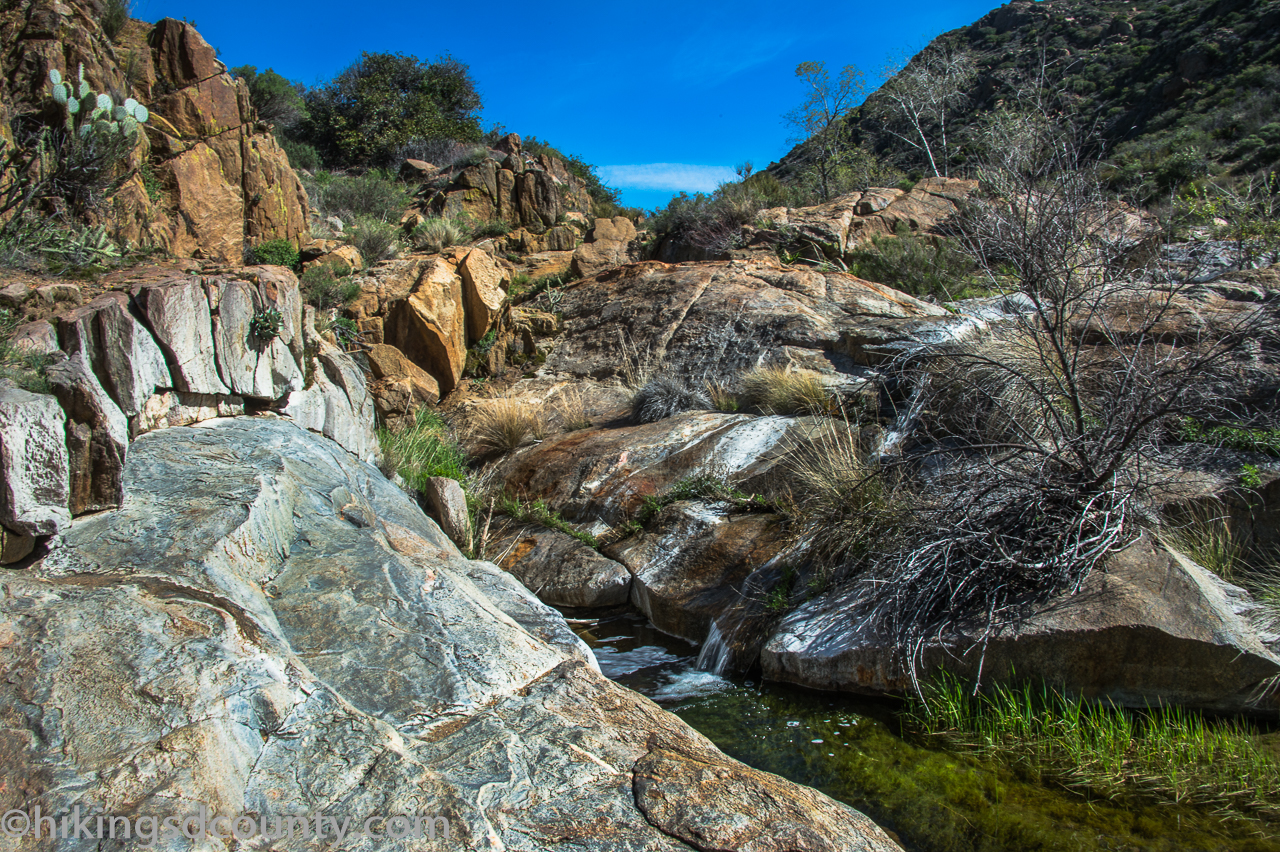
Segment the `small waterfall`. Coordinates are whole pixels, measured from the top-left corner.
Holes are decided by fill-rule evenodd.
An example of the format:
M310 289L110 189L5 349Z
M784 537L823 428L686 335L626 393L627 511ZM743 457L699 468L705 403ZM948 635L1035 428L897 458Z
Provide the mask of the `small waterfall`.
M701 647L697 663L697 669L722 677L728 668L731 656L731 649L725 641L718 624L713 620L707 637Z
M923 386L917 385L912 392L905 411L900 412L882 438L873 455L877 457L891 454L914 429L924 403Z

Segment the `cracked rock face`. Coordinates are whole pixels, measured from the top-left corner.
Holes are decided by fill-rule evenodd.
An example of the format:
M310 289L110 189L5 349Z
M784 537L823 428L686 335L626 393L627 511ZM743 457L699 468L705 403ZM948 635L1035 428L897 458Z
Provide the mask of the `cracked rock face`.
M131 445L120 509L77 520L35 567L3 576L0 609L5 654L0 657L0 807L65 814L77 805L122 815L184 816L202 805L223 814L285 815L320 810L358 820L377 814L428 814L449 820L451 839L345 840L340 849L821 850L893 850L897 847L864 816L823 796L734 762L673 716L599 675L590 654L559 617L493 564L467 561L429 519L378 473L335 445L284 421L243 418L149 433ZM26 838L6 849L81 849L84 842ZM175 838L156 849L227 849L231 846ZM273 842L273 850L315 848L301 839Z

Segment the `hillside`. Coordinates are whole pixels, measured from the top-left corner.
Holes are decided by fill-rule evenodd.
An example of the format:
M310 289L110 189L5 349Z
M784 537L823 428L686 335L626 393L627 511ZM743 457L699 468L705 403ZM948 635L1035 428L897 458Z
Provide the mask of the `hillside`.
M963 174L965 160L981 142L982 121L1047 67L1046 80L1061 110L1083 127L1095 127L1114 169L1115 184L1147 200L1196 178L1228 171L1238 174L1268 168L1280 160L1280 124L1275 119L1280 96L1280 4L1271 0L1221 0L1213 3L1179 0L1154 5L1076 0L1014 0L970 25L941 35L909 63L908 70L928 52L943 49L968 52L976 62L976 81L955 113L954 126L960 141L951 169ZM849 137L910 171L923 171L923 159L889 135L876 115L885 98L881 88L845 122ZM809 157L803 143L768 169L782 180L794 179Z

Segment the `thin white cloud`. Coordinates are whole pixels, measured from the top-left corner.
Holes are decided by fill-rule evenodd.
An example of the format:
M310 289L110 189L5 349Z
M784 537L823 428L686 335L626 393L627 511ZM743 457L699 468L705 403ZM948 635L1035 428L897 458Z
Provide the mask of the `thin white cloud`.
M661 190L710 193L715 190L720 184L734 180L736 175L732 167L724 166L708 166L672 163L653 163L648 164L601 166L598 171L605 184L620 189Z

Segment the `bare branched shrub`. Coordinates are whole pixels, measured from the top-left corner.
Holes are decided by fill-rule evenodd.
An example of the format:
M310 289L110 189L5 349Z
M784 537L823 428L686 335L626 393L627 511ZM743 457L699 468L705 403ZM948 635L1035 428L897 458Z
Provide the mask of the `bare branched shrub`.
M793 370L781 366L757 367L742 377L742 394L745 402L768 414L823 414L832 411L833 401L823 382L820 374L807 370Z
M519 399L500 397L479 402L468 417L468 429L473 444L482 452L505 452L516 449L531 440L539 440L546 435L545 419L540 407Z
M632 398L632 416L638 423L649 423L668 418L688 410L710 410L712 406L711 401L702 390L688 387L682 380L672 377L660 377L647 382Z
M1041 117L1009 116L993 125L996 142L980 168L986 198L966 209L960 233L982 276L994 284L1015 280L1025 298L1023 311L994 326L987 340L929 344L898 365L906 382L915 386L923 401L913 443L926 448L897 463L926 471L902 518L900 536L890 537L845 568L866 583L862 608L853 616L876 626L898 648L912 673L929 643L982 642L1064 590L1076 589L1115 551L1133 540L1153 502L1154 479L1147 473L1171 424L1186 416L1216 423L1230 417L1228 358L1261 315L1245 311L1215 323L1186 320L1184 285L1140 247L1153 236L1149 224L1105 195L1093 164L1084 162L1072 134Z

